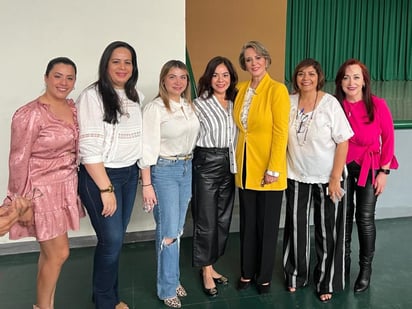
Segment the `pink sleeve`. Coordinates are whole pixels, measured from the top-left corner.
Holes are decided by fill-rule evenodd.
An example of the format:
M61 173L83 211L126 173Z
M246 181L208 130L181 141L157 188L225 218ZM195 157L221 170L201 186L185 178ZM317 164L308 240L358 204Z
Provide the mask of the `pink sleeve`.
M394 169L398 168L398 163L394 154L395 150L395 146L394 129L393 120L391 112L384 99L374 97L376 109L379 116L380 127L381 131L381 138L382 142L381 149L380 166L390 163L390 168Z
M9 196L18 195L23 196L31 190L31 185L29 177L29 167L32 150L33 145L40 131L39 114L33 109L34 105L30 103L17 110L12 119L11 130L11 139L9 161L9 173L8 194Z

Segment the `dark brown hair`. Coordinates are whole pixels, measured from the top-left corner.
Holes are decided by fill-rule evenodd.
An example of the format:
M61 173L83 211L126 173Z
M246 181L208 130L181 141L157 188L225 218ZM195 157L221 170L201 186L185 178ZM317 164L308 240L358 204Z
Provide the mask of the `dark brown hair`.
M230 84L226 92L226 98L224 99L231 100L233 103L237 92L236 86L238 81L238 75L229 59L221 56L218 56L213 58L209 61L203 74L200 78L198 84L199 96L203 96L207 94L207 99L213 95L213 89L211 85L211 81L214 74L217 66L221 64L225 65L230 75Z
M297 76L300 71L305 68L309 67L313 67L317 73L318 77L318 82L316 86L316 90L318 91L323 88L323 87L325 83L325 76L321 66L319 62L314 59L310 58L308 58L303 60L295 67L294 72L292 78L292 83L294 91L297 93L299 92L299 88L297 82Z

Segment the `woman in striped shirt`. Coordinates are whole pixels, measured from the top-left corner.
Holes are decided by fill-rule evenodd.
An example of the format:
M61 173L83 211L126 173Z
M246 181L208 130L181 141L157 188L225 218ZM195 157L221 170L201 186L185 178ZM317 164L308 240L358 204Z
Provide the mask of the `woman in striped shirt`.
M235 188L233 175L236 171L234 159L234 141L236 134L236 127L233 122L232 114L233 110L233 102L237 91L236 86L238 78L231 62L226 58L218 56L210 60L203 75L199 81L199 96L194 102L196 113L200 122L200 130L194 153L193 166L193 183L192 212L194 229L193 238L193 266L201 268L201 276L203 284L203 289L206 294L213 297L219 294L215 284L227 284L228 280L214 269L213 265L225 251L230 225L234 201Z

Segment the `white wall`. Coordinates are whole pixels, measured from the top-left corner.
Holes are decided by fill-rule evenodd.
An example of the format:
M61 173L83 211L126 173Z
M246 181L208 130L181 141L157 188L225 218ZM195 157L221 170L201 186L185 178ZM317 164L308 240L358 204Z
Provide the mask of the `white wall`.
M185 60L185 0L152 0L148 1L128 0L111 1L107 0L74 0L70 1L54 0L33 0L29 1L1 0L0 11L0 66L1 70L0 81L0 101L2 105L2 111L0 115L0 139L3 145L0 149L0 200L5 196L8 178L8 158L10 135L10 124L11 116L17 108L40 95L44 90L43 76L48 60L58 56L66 56L72 59L78 67L76 87L70 96L75 100L81 90L97 79L98 62L105 47L111 42L117 40L126 41L137 50L140 75L138 86L145 95L145 103L154 97L157 92L158 78L162 64L171 59ZM154 228L152 216L142 212L139 195L128 231L149 230ZM81 231L69 234L73 236L95 235L87 217L81 220ZM0 238L0 243L9 242L7 236Z
M378 199L376 210L376 218L380 219L397 217L412 216L412 191L410 177L412 174L412 162L411 160L412 146L411 142L412 130L406 129L395 130L395 153L399 162L399 169L397 170L391 171L391 173L387 178L387 185L385 190L381 196Z

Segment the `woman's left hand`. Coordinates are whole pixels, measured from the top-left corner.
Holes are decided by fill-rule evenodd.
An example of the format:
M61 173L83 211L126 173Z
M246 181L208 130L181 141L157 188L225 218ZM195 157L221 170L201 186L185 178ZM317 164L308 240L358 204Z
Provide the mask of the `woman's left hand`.
M20 216L19 217L18 221L20 225L28 227L34 224L34 220L33 211L32 207L30 207Z
M262 186L264 186L266 184L270 184L277 181L278 179L278 177L273 176L269 175L266 173L265 172L264 178L262 180Z
M375 187L375 195L377 196L381 194L384 190L386 186L387 176L385 173L378 173L375 178L374 189Z

